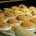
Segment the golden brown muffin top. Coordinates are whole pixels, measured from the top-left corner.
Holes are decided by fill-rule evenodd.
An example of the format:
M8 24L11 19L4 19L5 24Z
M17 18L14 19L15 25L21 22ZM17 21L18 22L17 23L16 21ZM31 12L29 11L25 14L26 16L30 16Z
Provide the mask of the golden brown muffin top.
M29 27L33 25L33 22L28 21L24 21L21 25L25 27Z
M13 12L8 12L10 13L5 13L6 16L15 16L17 15Z
M0 27L4 27L9 25L8 24L7 22L0 21Z
M5 17L4 13L0 13L0 19L4 19Z
M31 22L36 23L36 18L34 18L30 20Z
M10 11L12 9L8 8L3 8L5 12L6 11Z
M20 9L16 6L9 7L13 10L15 10Z
M13 24L14 23L20 22L16 19L10 19L6 22L11 23Z
M34 10L36 8L34 6L30 6L29 9L30 10Z
M24 20L28 18L24 15L20 15L15 18L19 20Z

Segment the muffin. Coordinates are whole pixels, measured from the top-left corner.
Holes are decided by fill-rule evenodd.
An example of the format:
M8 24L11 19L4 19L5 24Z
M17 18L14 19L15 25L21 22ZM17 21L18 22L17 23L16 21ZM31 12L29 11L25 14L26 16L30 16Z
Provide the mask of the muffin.
M13 10L14 11L20 9L16 6L12 6L11 8L10 6L11 10Z
M29 9L30 11L34 11L35 9L35 7L34 6L30 6Z
M36 18L36 15L34 15L33 17L32 15L32 19Z
M5 13L10 13L8 12L13 11L9 8L3 8L3 9Z
M5 20L6 18L4 14L5 13L0 13L0 20Z
M18 6L20 11L24 12L24 9L27 8L25 5L21 4Z
M28 19L28 17L24 15L19 15L15 18L21 21L24 21Z
M36 15L36 10L35 10L31 12L32 16Z
M28 17L31 18L32 16L32 14L25 15Z
M34 18L30 20L31 22L36 23L36 18Z
M7 22L11 24L13 26L19 26L20 25L20 21L16 19L9 19Z
M21 4L17 7L22 8L27 8L25 5Z
M16 10L14 11L17 16L19 15L23 15L24 13L22 11Z
M34 27L36 30L36 18L34 18L29 21L34 23Z
M10 13L5 13L5 16L9 18L16 18L17 15L13 12L8 12Z
M0 21L0 30L7 30L11 29L10 23L9 25L7 22Z
M31 14L31 11L27 8L21 8L23 9L19 9L21 10L23 14L27 15Z
M31 14L31 12L28 8L24 8L23 11L25 15L27 15Z
M24 27L31 27L35 24L34 23L29 21L25 21L20 24Z

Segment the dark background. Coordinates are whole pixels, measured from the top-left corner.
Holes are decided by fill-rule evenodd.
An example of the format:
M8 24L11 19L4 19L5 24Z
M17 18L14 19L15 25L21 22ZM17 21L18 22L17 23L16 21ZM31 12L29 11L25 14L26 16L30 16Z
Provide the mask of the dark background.
M11 2L7 3L9 2L5 3L0 3L0 8L2 8L14 6L16 5L16 6L20 4L24 4L28 7L31 6L35 6L36 8L36 1L34 0L27 0L23 1L17 1Z

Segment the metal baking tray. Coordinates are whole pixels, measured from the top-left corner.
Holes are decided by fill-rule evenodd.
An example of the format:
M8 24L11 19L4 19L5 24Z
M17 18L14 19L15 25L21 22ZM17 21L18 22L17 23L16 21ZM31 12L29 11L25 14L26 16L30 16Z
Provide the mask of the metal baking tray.
M8 8L12 6L17 6L21 4L23 4L27 6L27 7L31 6L35 6L36 8L36 2L34 1L30 2L32 1L13 1L15 2L9 1L5 1L7 2L3 1L5 2L0 3L0 9L7 8Z
M12 7L10 6L17 6L21 4L23 4L27 6L27 7L31 6L35 6L36 8L36 2L24 1L18 1L14 2L8 1L10 2L5 1L7 2L1 2L0 5L0 9ZM7 33L9 32L4 32ZM6 34L6 36L7 36L7 35Z

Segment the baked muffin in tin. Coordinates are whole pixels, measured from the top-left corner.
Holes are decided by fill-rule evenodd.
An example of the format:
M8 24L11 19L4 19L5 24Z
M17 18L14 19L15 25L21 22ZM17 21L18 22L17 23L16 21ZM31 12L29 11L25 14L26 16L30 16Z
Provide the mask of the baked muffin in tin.
M6 22L0 21L0 30L10 30L11 29L11 25Z
M4 13L0 13L0 20L4 21L6 18L5 14Z
M24 21L28 19L28 17L24 15L18 15L16 18L17 20Z
M11 23L11 26L19 26L21 24L19 20L15 19L10 19L7 21L10 25Z

